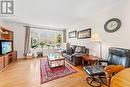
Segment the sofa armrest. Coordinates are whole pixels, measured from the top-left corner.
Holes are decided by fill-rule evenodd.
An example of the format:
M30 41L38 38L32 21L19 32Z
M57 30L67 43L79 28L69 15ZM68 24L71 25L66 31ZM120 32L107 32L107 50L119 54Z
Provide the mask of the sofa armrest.
M74 66L81 65L82 63L82 57L74 57L73 55L72 59L73 57L72 62Z
M63 50L63 53L66 53L66 50Z
M72 62L74 66L81 65L82 63L82 57L83 53L76 53L71 55L72 57Z
M85 54L81 53L75 53L71 55L74 57L81 57Z

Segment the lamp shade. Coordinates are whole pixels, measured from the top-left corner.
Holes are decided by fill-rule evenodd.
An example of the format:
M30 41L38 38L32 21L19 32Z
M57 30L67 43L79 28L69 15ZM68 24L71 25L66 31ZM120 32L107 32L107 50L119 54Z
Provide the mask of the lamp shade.
M98 33L93 33L91 39L91 41L96 42L101 42L101 39Z

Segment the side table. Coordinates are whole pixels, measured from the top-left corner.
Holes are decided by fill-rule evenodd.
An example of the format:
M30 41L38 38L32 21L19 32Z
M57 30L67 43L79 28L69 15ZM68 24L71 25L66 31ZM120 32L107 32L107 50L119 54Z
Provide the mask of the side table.
M91 55L83 55L82 58L82 66L86 65L85 64L85 60L86 61L91 65L93 65L97 62L97 58Z

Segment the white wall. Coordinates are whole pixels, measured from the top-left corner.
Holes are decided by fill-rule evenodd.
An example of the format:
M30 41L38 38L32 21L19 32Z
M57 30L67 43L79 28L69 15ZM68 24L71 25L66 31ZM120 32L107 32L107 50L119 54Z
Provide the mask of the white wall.
M2 20L0 18L0 27L2 24ZM0 34L0 39L1 37L1 32Z
M92 28L92 32L96 32L100 34L101 38L102 38L103 48L104 57L106 57L107 49L110 46L114 46L118 47L129 48L130 50L130 39L129 41L130 33L129 35L130 29L130 0L120 0L115 4L112 3L112 6L106 8L102 8L97 14L89 19L84 19L86 18L81 17L81 20L79 20L79 23L75 24L72 26L68 27L67 32L74 30L81 30L89 28ZM2 23L0 21L0 24L4 27L13 31L14 31L14 49L18 51L18 58L23 58L24 46L25 28L24 30L23 24L10 22L4 21ZM108 33L104 31L104 26L105 22L113 17L117 17L118 18L122 21L122 25L121 27L117 32L113 33ZM72 44L83 45L89 48L90 48L90 53L93 54L98 55L97 48L98 50L97 45L90 41L90 39L69 39L67 36L67 42L70 42ZM88 15L89 13L88 11L84 9L84 13L85 11Z
M24 49L25 35L25 28L23 27L24 25L19 23L4 21L3 21L1 26L2 26L8 29L9 30L13 31L14 33L14 50L18 51L17 52L17 55L19 59L21 58L25 58L23 57Z
M92 28L92 32L96 32L101 36L103 45L103 57L106 58L107 56L108 47L112 46L126 48L130 49L130 39L129 41L130 33L130 9L129 11L130 7L130 0L121 0L123 1L119 2L116 4L112 6L105 8L101 9L101 11L97 13L94 17L89 19L89 20L82 21L79 23L72 26L67 29L67 34L70 31L75 30L79 30L77 31L89 28ZM90 48L90 53L98 56L99 55L97 45L95 45L92 41L91 43L90 39L71 39L67 38L67 42L71 43L72 44L84 45L89 48ZM122 23L122 25L120 29L116 32L112 33L109 33L105 32L104 27L105 22L110 19L115 17L120 19Z

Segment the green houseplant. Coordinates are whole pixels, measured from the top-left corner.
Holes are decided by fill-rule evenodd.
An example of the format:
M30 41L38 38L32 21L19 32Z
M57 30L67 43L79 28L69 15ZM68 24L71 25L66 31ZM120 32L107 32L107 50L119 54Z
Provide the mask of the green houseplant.
M40 41L40 45L42 49L43 49L43 48L46 44L46 43L42 41L41 43Z
M35 39L31 38L31 47L32 49L36 49L38 46L38 45Z
M62 38L61 34L57 34L56 39L56 46L59 47L60 47L62 42Z

